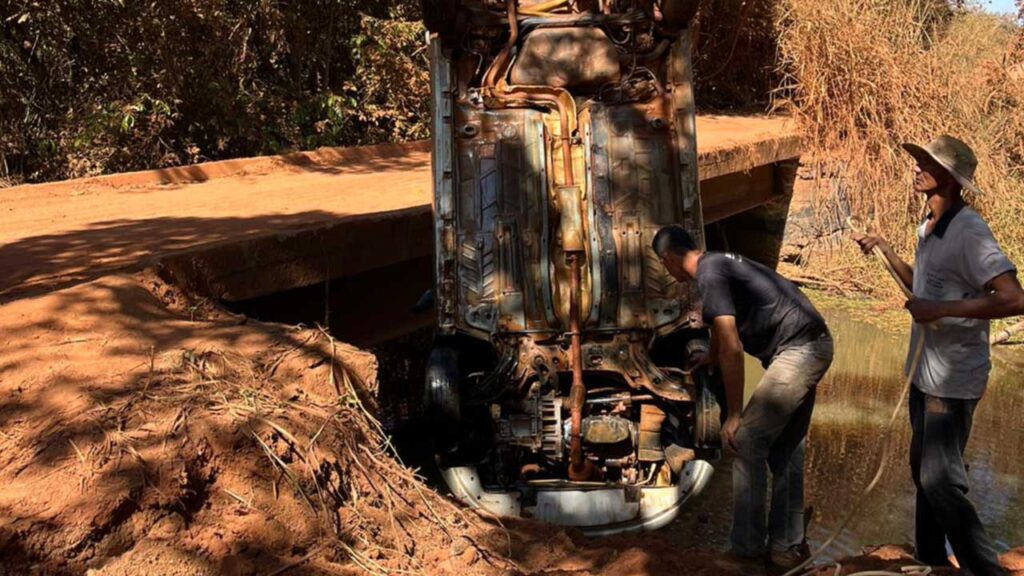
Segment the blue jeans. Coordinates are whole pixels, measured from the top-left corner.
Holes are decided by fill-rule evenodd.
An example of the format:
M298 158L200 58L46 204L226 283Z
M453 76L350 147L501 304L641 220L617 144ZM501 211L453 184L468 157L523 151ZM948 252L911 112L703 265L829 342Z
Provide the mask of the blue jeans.
M909 404L912 433L910 460L912 475L917 490L916 511L916 550L918 559L930 565L941 566L948 565L945 544L947 538L961 566L976 576L1004 575L1005 571L999 565L995 546L982 525L977 513L967 497L968 482L963 455L970 433L977 400L939 398L923 393L915 385L911 391Z
M733 463L733 493L734 515L730 541L732 552L742 556L757 556L765 554L769 545L776 550L784 550L804 542L804 492L803 477L805 438L810 424L817 385L829 368L833 357L833 343L830 335L826 333L814 341L784 350L773 358L743 413L736 438L739 449ZM770 512L766 515L769 469L772 477Z

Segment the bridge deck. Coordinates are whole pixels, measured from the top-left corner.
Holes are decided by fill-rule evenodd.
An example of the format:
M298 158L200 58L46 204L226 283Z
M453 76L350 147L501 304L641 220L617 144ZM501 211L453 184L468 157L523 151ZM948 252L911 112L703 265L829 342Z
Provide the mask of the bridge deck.
M59 288L121 270L136 268L159 259L166 263L201 252L223 268L220 295L229 299L242 299L323 280L324 275L349 275L429 254L430 161L428 144L424 143L324 150L290 155L215 162L184 167L0 189L0 210L4 224L0 229L0 301ZM799 143L790 121L777 118L725 116L705 116L698 119L698 145L702 181L744 172L799 155ZM320 265L309 262L309 254L345 254ZM255 272L276 267L270 281L250 282ZM301 249L280 241L284 238L300 238ZM715 199L705 196L705 205L715 206ZM198 265L193 258L178 267Z

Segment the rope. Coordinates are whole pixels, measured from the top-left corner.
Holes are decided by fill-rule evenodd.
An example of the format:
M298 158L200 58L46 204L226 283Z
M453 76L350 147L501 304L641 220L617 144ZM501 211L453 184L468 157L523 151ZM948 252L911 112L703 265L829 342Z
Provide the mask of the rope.
M923 349L924 340L923 335L918 338L914 348L912 359L899 400L883 432L883 436L888 437L897 418L903 407L904 401L908 394L918 367ZM852 521L856 518L863 507L853 507L830 537L801 564L787 572L783 576L794 576L799 574L825 551L843 532ZM862 492L862 498L869 496L877 486L884 474L889 462L892 442L885 442L877 471L871 481Z
M911 361L897 405L893 411L883 433L883 437L888 439L894 424L902 409L920 362L925 338L922 331L915 342ZM823 544L819 547L801 564L785 573L784 576L794 576L800 574L832 544L858 515L864 507L852 507L838 527ZM883 443L883 450L876 473L869 484L864 489L860 497L866 498L874 491L883 476L891 458L892 442ZM912 297L912 293L902 280L879 248L875 246L872 252L880 260L907 297ZM899 576L906 576L904 574L880 571L860 572L855 576L884 575L895 574ZM851 218L847 218L847 225L855 231L861 232L860 228L856 226ZM936 325L930 325L934 329Z

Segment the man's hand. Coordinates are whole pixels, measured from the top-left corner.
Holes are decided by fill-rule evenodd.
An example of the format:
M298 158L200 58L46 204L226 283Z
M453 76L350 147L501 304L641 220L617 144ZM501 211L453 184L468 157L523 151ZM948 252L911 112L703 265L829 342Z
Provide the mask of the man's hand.
M860 248L865 255L869 255L877 247L880 253L889 264L895 274L905 287L913 287L913 268L901 259L899 257L885 239L877 235L861 233L857 232L852 235L853 240L857 242Z
M714 374L714 359L709 351L700 351L692 354L689 359L689 369L685 372L691 373L703 367L707 367L708 374Z
M855 233L852 237L854 241L856 241L864 254L870 254L876 246L880 248L884 254L891 250L889 245L886 240L879 236L871 234Z
M725 446L730 453L735 454L738 452L738 445L736 441L736 436L741 420L740 415L731 415L727 418L722 427L721 434L723 446Z
M943 309L943 302L932 300L921 299L915 297L906 301L904 306L911 314L915 322L923 324L935 321L946 316Z

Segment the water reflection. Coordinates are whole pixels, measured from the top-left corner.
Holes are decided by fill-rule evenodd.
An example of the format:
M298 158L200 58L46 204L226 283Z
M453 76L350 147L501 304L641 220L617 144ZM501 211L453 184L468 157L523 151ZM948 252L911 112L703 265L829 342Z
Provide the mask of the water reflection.
M905 409L887 440L882 433L902 386L902 367L907 345L906 337L889 334L865 323L853 319L840 310L822 309L836 340L836 359L819 392L808 443L806 488L808 504L816 508L810 532L812 543L823 541L853 506L863 508L859 520L833 548L831 557L856 552L869 543L913 543L914 491L907 462L910 431ZM991 535L1003 549L1024 544L1024 515L1020 512L1024 497L1024 388L1020 385L1024 371L1024 352L1004 349L996 353L988 390L977 410L966 457L969 467L970 495ZM673 527L688 544L725 546L731 509L729 462L722 461L709 492ZM862 489L875 473L885 441L892 442L892 462L881 483L868 499L861 498ZM748 389L755 385L762 371L755 362L747 362Z

